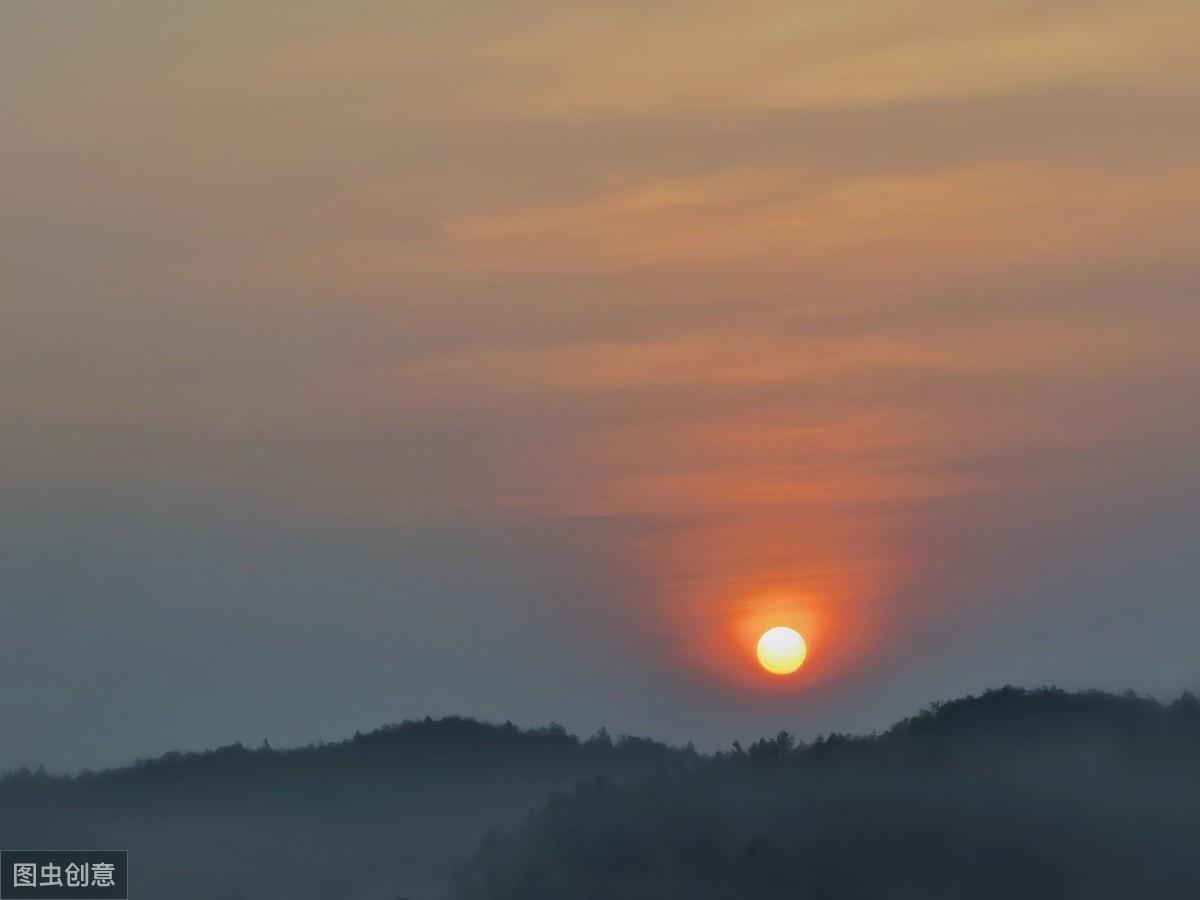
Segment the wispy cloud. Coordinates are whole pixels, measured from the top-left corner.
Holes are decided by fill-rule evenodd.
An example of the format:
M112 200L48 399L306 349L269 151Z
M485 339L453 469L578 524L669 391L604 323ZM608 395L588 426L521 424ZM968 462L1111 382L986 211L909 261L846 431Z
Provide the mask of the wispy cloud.
M615 623L633 616L683 664L664 678L705 670L719 686L737 682L737 667L710 661L766 608L805 617L819 662L836 622L856 634L830 672L904 660L871 649L902 618L916 640L993 588L996 571L1033 554L1006 516L1051 540L1057 500L1125 491L1106 513L1116 529L1127 511L1195 490L1198 279L1200 78L1193 63L1194 2L962 2L803 4L759 0L736 6L712 3L488 4L469 12L443 4L243 4L186 11L148 3L6 6L0 40L5 119L0 404L7 431L0 476L35 508L42 493L150 484L166 506L208 496L328 526L496 534L557 527L607 546L584 548L613 563L623 587L605 599ZM970 534L998 536L995 557L971 549Z

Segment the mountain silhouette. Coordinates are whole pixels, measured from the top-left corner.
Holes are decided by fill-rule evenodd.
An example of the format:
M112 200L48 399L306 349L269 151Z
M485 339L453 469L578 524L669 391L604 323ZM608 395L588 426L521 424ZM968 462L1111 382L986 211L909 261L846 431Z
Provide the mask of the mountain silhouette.
M558 726L529 730L459 718L413 720L338 742L285 750L236 744L201 753L172 753L125 768L62 777L23 770L0 779L0 846L10 849L129 849L133 896L177 900L572 900L907 900L1045 898L1187 898L1200 896L1200 703L1190 693L1167 705L1131 694L1005 688L929 707L880 734L857 737L834 734L803 744L786 732L709 756L638 738L574 737Z
M858 738L834 735L803 746L786 733L626 785L600 780L553 798L539 815L513 833L491 835L454 882L456 900L627 900L882 900L997 900L1200 897L1200 704L1189 693L1168 707L1136 696L1007 688L932 707L879 735Z
M168 900L378 900L442 898L453 862L469 854L491 827L520 821L555 788L598 775L623 780L684 758L685 753L641 738L610 739L605 732L583 741L558 726L524 730L511 724L491 725L464 718L426 719L383 728L340 742L284 750L236 744L201 753L171 753L123 768L62 778L23 770L0 780L0 848L128 849L133 896Z

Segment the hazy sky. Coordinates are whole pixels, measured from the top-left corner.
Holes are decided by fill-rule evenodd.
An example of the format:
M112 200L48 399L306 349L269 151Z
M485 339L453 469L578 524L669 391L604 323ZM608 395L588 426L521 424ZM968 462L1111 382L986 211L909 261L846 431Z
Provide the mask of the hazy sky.
M92 766L231 741L307 742L430 712L646 734L713 747L786 727L801 734L882 727L926 702L1013 681L1171 692L1200 685L1200 353L1200 70L1194 62L1200 12L1194 0L603 3L7 2L0 6L0 573L0 765ZM751 657L758 631L791 623L809 637L809 665L785 681L758 672Z

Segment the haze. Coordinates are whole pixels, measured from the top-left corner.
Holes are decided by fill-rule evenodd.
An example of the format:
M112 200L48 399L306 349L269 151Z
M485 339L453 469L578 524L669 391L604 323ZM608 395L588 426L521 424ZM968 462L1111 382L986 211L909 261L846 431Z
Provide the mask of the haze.
M927 702L1005 683L1124 688L1166 695L1197 684L1200 328L1200 99L1194 2L612 3L583 8L561 3L46 3L9 1L0 10L1 222L0 660L1 765L72 769L233 741L309 742L428 713L643 734L715 748L751 734L879 728ZM810 659L792 681L766 683L741 632L762 619L803 629Z

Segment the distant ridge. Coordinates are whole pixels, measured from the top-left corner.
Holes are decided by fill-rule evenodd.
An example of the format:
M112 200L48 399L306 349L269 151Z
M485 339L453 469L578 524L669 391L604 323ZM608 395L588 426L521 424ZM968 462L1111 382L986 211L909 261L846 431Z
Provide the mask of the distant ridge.
M143 896L187 900L318 900L407 896L423 900L441 897L454 861L468 856L490 827L517 822L540 805L552 790L599 777L618 781L689 762L695 754L640 738L611 739L605 731L583 740L557 725L528 729L452 717L401 722L340 741L287 749L235 744L201 752L169 753L125 767L61 777L23 770L0 779L0 847L126 847Z
M1200 897L1200 865L1195 860L1195 835L1200 833L1200 702L1189 693L1166 705L1138 695L1006 687L936 704L866 737L830 733L805 744L784 731L710 756L635 737L576 737L557 725L528 729L458 717L404 721L338 741L285 749L235 744L202 752L170 753L121 768L61 777L23 770L0 779L0 846L124 847L146 896L186 900L440 900L452 889L453 900L793 900L1012 900Z
M1189 692L1167 705L1136 695L1007 687L934 705L879 734L861 737L833 734L804 745L785 733L632 783L595 783L558 796L519 830L492 834L454 882L455 900L551 900L563 897L652 900L793 900L800 897L839 900L1114 900L1200 897L1196 835L1200 833L1200 704Z
M401 765L421 769L440 766L448 758L488 757L491 761L525 765L551 765L566 758L605 760L639 758L666 762L688 752L649 739L625 735L612 739L604 728L585 740L555 723L543 727L521 728L510 722L494 724L468 717L450 716L437 719L426 717L383 726L339 741L320 741L297 747L274 749L266 741L254 749L239 742L202 751L164 753L157 757L139 759L130 765L95 771L86 769L75 775L53 775L24 768L0 775L0 791L35 782L42 785L127 782L202 771L248 772L257 775L270 768L311 771L311 766Z

